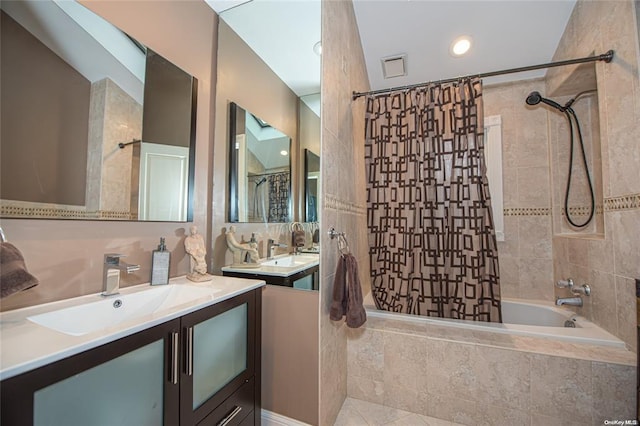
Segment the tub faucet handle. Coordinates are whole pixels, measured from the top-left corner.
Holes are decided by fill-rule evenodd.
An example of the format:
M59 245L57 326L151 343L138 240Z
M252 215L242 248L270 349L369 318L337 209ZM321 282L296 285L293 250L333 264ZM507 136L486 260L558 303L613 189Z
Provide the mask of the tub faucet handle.
M572 289L574 285L573 279L569 278L566 280L561 280L557 281L556 286L559 288L567 288Z
M571 291L573 295L581 295L590 296L591 292L591 287L587 284L580 285L582 286L572 288Z

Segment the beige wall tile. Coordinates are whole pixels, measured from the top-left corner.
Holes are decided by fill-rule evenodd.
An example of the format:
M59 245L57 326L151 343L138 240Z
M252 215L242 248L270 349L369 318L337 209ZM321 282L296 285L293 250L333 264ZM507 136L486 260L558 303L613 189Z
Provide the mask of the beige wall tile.
M636 367L594 362L592 364L593 384L593 425L603 425L605 420L613 420L618 419L622 420L635 419L637 414L636 409L636 398L637 394L636 383Z
M635 210L612 212L607 214L611 217L611 232L613 233L614 249L615 268L614 272L618 275L629 277L640 277L640 239L638 236L640 232L640 209Z
M427 388L429 395L439 395L446 399L457 398L472 401L477 400L480 387L475 367L477 358L475 345L436 340L430 340L427 349L428 358L427 365L427 372L428 378ZM432 413L435 417L446 418Z
M547 207L551 206L549 169L548 167L527 167L518 169L517 181L518 187L518 203L519 207Z
M616 289L614 277L612 274L603 273L595 270L591 270L591 277L588 282L592 289L591 297L583 297L584 303L591 302L593 321L614 335L618 335L616 308ZM577 283L578 286L583 283Z
M347 381L347 397L356 398L362 400L378 404L384 404L384 382L381 380L375 380L351 375L350 370Z
M474 362L479 385L478 400L478 407L485 406L500 406L525 411L529 409L531 397L530 388L530 378L531 364L529 353L479 346L476 350L476 356Z
M531 408L532 412L558 417L564 421L579 421L586 424L591 422L591 408L593 401L591 379L591 362L550 356L536 355L531 356L532 363L531 374Z
M519 281L521 298L537 300L554 300L553 275L553 261L549 259L543 259L532 258L528 259L523 259L520 266L520 274Z
M528 411L518 410L511 408L506 408L502 406L479 404L477 406L477 419L475 425L478 426L512 426L514 425L525 426L530 424L530 416Z
M548 259L552 259L552 243L551 220L549 216L524 216L518 218L519 254L523 259L533 258Z
M615 312L617 316L617 324L618 332L617 336L625 342L630 350L637 352L638 348L637 329L637 309L635 280L630 278L615 276L615 282L617 307Z
M384 369L383 374L385 386L385 398L390 398L393 392L387 392L387 388L391 386L401 385L406 388L415 391L422 390L426 390L427 386L426 380L428 376L427 371L427 346L425 338L396 333L384 333Z
M360 328L348 330L349 339L348 346L348 364L347 364L349 375L372 380L383 381L384 365L384 335L387 334L380 331Z

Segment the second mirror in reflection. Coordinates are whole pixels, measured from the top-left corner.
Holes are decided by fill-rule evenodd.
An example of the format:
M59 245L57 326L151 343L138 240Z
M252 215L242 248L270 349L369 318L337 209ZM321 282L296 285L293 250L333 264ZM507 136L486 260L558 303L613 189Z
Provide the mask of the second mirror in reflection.
M234 103L230 103L230 199L229 218L230 222L290 222L292 215L291 188L291 138L255 115Z

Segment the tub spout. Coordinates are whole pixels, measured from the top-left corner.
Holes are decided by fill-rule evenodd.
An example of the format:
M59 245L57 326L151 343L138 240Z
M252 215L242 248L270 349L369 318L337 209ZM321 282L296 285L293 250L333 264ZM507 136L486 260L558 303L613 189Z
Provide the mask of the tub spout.
M557 298L556 303L557 306L568 305L582 307L583 305L583 301L581 297L568 297L566 298Z

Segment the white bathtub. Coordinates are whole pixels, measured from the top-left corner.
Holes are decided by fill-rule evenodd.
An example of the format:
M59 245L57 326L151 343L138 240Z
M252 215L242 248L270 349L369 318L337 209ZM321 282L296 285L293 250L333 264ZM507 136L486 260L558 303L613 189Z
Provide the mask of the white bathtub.
M432 324L436 325L499 333L552 339L577 343L584 343L625 348L624 342L596 325L566 308L558 307L549 302L534 301L502 298L502 307L503 323L491 323L420 316L382 311L376 309L370 292L365 298L365 306L369 317L375 318L401 320L412 323ZM575 328L563 326L567 320L575 323Z

